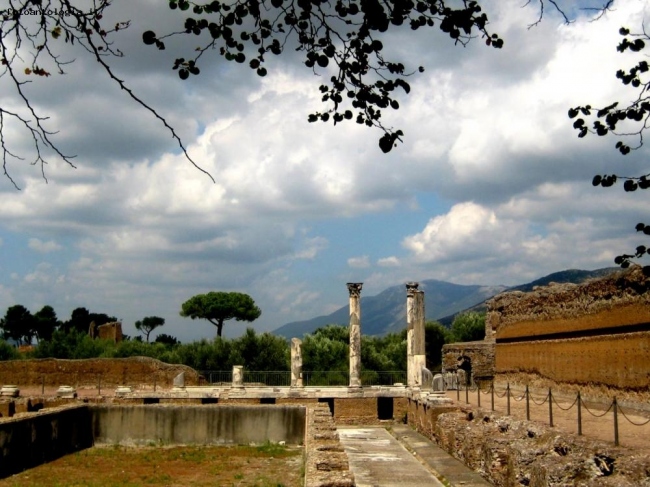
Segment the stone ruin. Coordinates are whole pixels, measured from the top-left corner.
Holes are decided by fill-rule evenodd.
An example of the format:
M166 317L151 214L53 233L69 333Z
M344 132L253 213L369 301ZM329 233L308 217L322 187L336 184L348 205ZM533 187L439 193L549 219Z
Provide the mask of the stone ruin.
M112 322L101 325L97 327L97 337L100 339L106 339L111 340L117 343L121 342L123 339L122 326L121 322Z
M650 346L650 282L638 265L629 269L580 284L552 284L538 287L527 293L519 291L501 293L487 302L486 336L484 341L451 344L443 346L443 370L450 371L463 370L471 376L471 381L489 381L497 375L532 376L555 383L594 385L627 390L646 390L650 367L647 352Z

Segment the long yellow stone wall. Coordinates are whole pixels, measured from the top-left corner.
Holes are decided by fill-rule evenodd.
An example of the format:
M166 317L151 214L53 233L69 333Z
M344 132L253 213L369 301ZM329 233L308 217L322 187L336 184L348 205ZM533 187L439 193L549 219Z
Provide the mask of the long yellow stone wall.
M529 293L515 292L502 294L489 301L486 328L486 339L496 341L495 356L495 374L529 373L560 383L589 384L639 391L650 386L650 280L643 275L640 266L580 285L564 284L546 286Z
M534 336L560 332L579 331L650 322L650 281L644 275L638 266L627 271L619 272L607 277L590 281L581 285L569 284L557 284L539 288L530 293L516 292L503 293L493 298L487 303L488 309L486 320L486 337L497 340L506 338Z
M537 374L557 382L565 382L579 384L596 384L619 388L636 390L647 389L650 384L650 333L645 332L561 340L543 340L528 342L496 344L496 373L516 373L521 372Z

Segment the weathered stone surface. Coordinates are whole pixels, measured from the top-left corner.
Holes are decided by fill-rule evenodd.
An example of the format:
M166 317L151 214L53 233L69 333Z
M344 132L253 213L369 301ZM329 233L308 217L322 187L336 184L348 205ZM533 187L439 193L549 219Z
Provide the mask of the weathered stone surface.
M349 469L348 459L340 442L333 419L326 404L320 403L307 408L307 425L305 439L305 479L304 486L309 487L351 487L355 485L354 476ZM329 431L322 432L323 427L327 427Z
M233 365L232 383L232 387L235 388L241 388L244 386L243 369L244 367L241 365L235 365L234 367Z
M453 372L446 372L442 375L444 375L445 390L456 390L458 387L458 377L457 373Z
M125 396L130 394L133 392L131 387L127 386L120 386L116 388L115 395L119 397L121 396Z
M496 341L494 374L533 374L560 384L585 384L625 390L645 391L650 373L650 363L647 359L650 346L650 332L647 325L650 321L650 280L644 276L640 267L634 265L631 269L579 285L557 284L538 288L529 293L514 292L500 294L488 302L487 334Z
M538 288L530 293L516 292L502 293L489 300L486 322L488 336L498 339L536 336L560 332L591 330L650 322L650 280L644 276L640 267L634 266L628 270L615 273L606 277L592 280L580 285L570 284L555 284Z
M433 391L441 391L445 390L444 387L444 382L443 375L441 374L435 374L433 378Z
M174 388L183 389L185 388L185 374L186 373L182 372L176 376L173 381L173 386Z
M105 339L114 341L116 343L121 342L123 339L122 326L121 322L113 322L101 325L96 328L96 336L100 339Z
M36 386L57 387L61 384L72 384L78 387L88 386L96 387L100 378L102 387L113 388L123 384L150 384L156 380L159 386L170 387L174 377L181 372L185 372L186 385L199 385L199 375L195 370L184 365L174 364L166 364L158 360L148 357L110 358L105 358L74 360L56 359L39 359L0 361L0 383L9 383L24 387Z
M350 362L349 381L349 387L359 387L362 385L360 380L361 366L361 319L360 296L362 288L362 283L347 283L349 294L349 312L350 314L349 329L350 336L349 351Z
M407 385L411 387L415 385L414 356L415 354L414 347L414 326L415 316L414 297L419 285L417 282L408 282L406 286L407 297L406 302L407 353Z
M456 372L463 373L463 380L458 376L458 384L465 385L465 375L471 371L471 378L476 381L487 380L491 380L495 374L495 343L488 341L478 341L476 342L466 342L449 344L443 345L443 370L447 372ZM470 364L468 369L465 364Z
M302 349L301 351L302 341L297 338L292 338L291 343L291 387L303 387L302 366Z
M62 398L72 398L72 399L77 397L77 392L75 388L71 386L67 385L61 385L58 389L56 393L57 397Z
M0 396L11 397L18 397L20 393L19 388L15 385L4 385L0 390Z
M441 413L436 418L428 432L424 424L414 420L413 425L424 434L436 441L441 447L497 486L526 485L530 487L563 486L637 486L650 485L650 454L620 447L615 447L610 444L562 432L542 424L502 417L474 408L464 408L459 412Z

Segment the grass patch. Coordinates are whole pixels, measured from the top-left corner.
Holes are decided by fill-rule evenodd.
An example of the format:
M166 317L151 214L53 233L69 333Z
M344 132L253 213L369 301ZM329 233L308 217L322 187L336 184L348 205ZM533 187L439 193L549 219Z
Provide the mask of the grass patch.
M256 487L298 487L302 485L302 449L270 443L258 446L197 446L131 447L121 446L97 447L78 452L10 477L0 480L0 487L116 487L155 486L184 487L188 485L203 487L211 486Z

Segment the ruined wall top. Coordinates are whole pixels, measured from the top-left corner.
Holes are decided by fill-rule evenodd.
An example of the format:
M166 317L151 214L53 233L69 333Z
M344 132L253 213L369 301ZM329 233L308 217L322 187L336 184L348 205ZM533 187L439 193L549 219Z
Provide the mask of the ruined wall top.
M630 269L614 273L605 277L591 280L581 284L560 284L552 283L547 286L541 286L528 293L517 291L499 294L487 302L486 337L496 339L520 336L531 336L570 331L575 331L650 322L650 279L644 276L639 266L635 266Z

